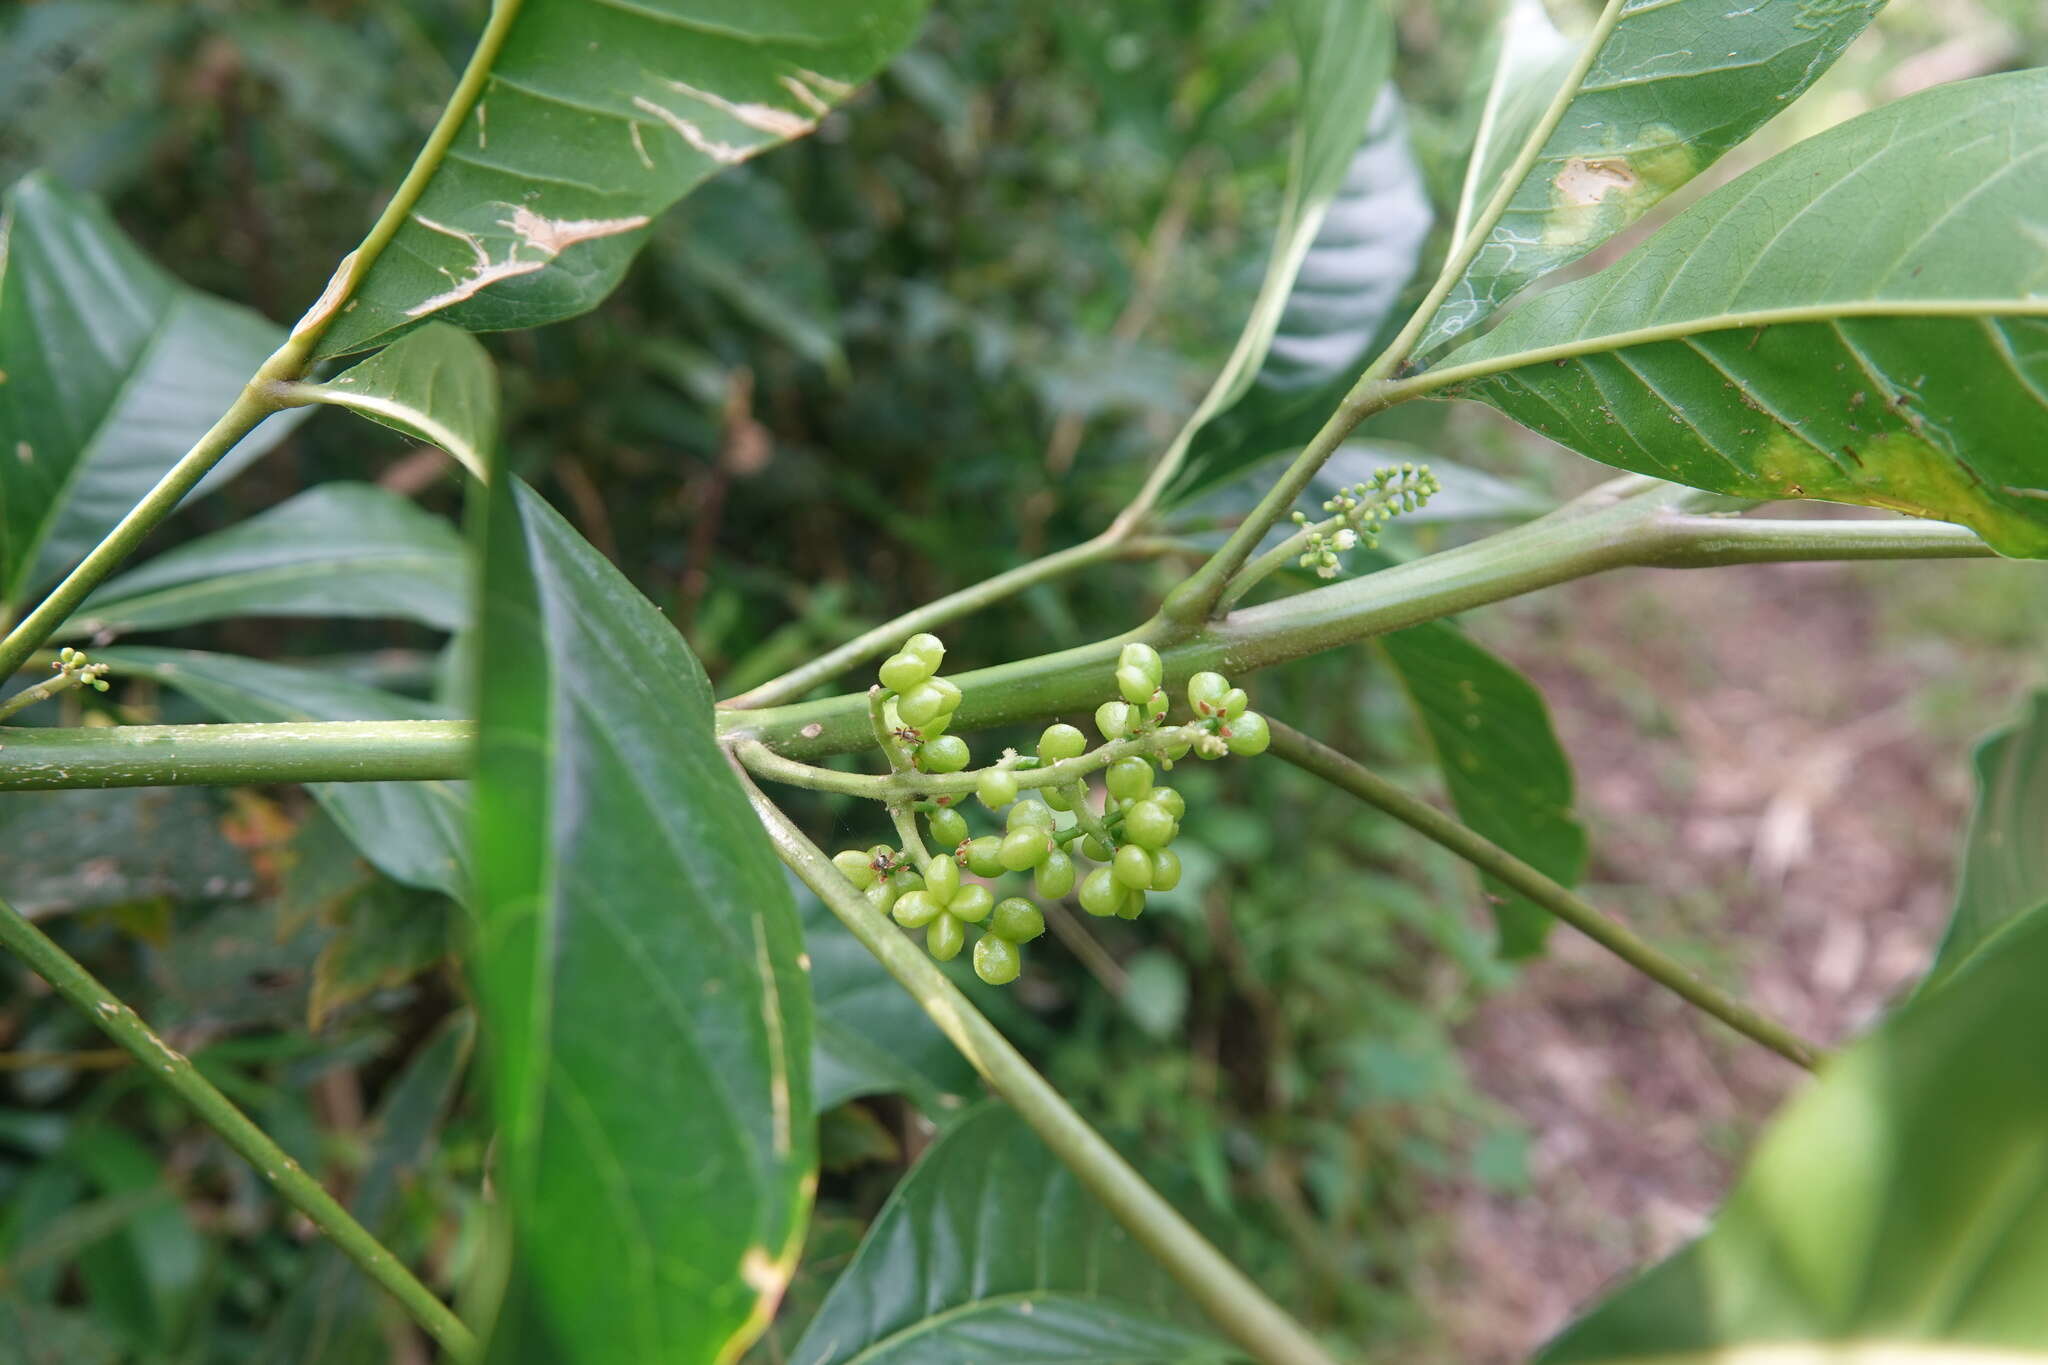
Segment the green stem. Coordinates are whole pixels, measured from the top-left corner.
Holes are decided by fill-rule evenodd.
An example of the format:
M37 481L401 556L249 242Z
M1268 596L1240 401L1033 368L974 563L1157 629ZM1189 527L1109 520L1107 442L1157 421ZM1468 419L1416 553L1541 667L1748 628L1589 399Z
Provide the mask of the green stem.
M1449 255L1429 291L1389 346L1371 363L1328 421L1213 557L1169 596L1160 615L1186 631L1212 616L1227 585L1254 552L1269 528L1286 514L1328 458L1362 420L1413 395L1387 382L1408 360L1444 300L1475 259L1560 120L1622 14L1625 0L1608 0L1594 28L1546 110L1530 132L1487 205Z
M1147 1184L987 1020L931 960L855 890L812 842L736 768L756 811L785 864L821 898L917 1002L999 1095L1007 1101L1081 1182L1240 1346L1270 1365L1333 1365L1320 1346Z
M0 791L180 785L244 785L287 782L390 781L462 778L468 774L476 730L470 721L415 721L234 724L65 728L26 727L0 728Z
M1753 1008L1710 985L1597 910L1594 906L1524 861L1343 754L1269 717L1272 735L1271 752L1404 823L1464 859L1603 946L1630 965L1730 1027L1809 1071L1821 1054L1817 1048Z
M913 633L930 631L1026 589L1090 565L1135 552L1156 553L1153 542L1130 542L1120 529L1020 566L938 599L861 634L816 659L719 704L732 710L764 707L794 700L864 661L894 649Z
M1229 580L1217 603L1217 609L1227 612L1253 587L1301 555L1313 534L1332 534L1346 525L1348 519L1341 515L1305 526L1270 549L1254 558Z
M29 707L50 699L88 680L78 672L67 669L41 683L23 689L0 701L0 722Z
M316 1225L368 1276L398 1300L420 1326L460 1362L475 1359L478 1342L453 1312L421 1283L318 1183L179 1053L171 1048L63 949L4 901L0 901L0 945L16 954L150 1073L192 1106L200 1118L263 1176L279 1195Z
M949 774L924 774L905 767L885 776L842 772L794 761L741 734L732 740L733 751L755 774L784 784L887 802L909 802L943 796L965 796L976 791L983 769ZM1130 738L1105 744L1083 755L1035 767L1016 767L1009 770L1022 791L1075 784L1121 758L1132 755L1157 756L1181 741L1192 742L1202 732L1194 726L1171 726Z

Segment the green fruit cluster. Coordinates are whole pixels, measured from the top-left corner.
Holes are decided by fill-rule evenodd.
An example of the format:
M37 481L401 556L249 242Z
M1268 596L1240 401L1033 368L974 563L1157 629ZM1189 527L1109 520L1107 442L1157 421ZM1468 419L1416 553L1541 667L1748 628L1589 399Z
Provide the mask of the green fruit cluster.
M1174 890L1183 872L1172 847L1187 808L1180 793L1159 783L1154 759L1145 752L1104 753L1071 779L1042 770L1090 755L1089 739L1079 728L1061 722L1044 730L1031 757L1008 751L1000 762L973 774L975 796L988 811L1004 813L1001 832L976 835L952 793L920 802L934 855L922 860L885 845L842 851L832 860L872 903L905 928L924 930L927 949L941 962L956 957L965 945L968 925L982 928L973 953L974 970L989 985L1008 984L1022 972L1020 946L1043 934L1046 919L1035 903L1019 895L999 899L987 882L1028 872L1040 901L1074 895L1083 912L1100 917L1138 918L1150 892ZM1147 750L1168 768L1191 750L1205 758L1261 753L1270 743L1269 726L1250 706L1247 694L1216 672L1190 677L1185 694L1192 720L1173 728L1163 725L1170 708L1159 653L1143 643L1122 649L1114 674L1119 696L1095 713L1106 746L1152 737ZM944 646L931 635L917 635L881 665L884 717L926 772L956 773L965 769L965 744L958 763L932 762L932 744L951 737L943 733L958 703L958 690L935 676ZM1092 792L1084 775L1099 764L1101 788Z

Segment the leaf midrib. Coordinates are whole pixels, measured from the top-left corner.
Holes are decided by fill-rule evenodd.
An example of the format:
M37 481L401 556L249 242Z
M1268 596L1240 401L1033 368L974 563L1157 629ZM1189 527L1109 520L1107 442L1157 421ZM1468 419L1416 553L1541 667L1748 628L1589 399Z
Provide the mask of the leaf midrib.
M1942 318L1971 319L2002 316L2048 317L2048 297L1914 301L1906 300L1853 300L1814 305L1713 314L1681 321L1582 338L1430 370L1389 386L1388 395L1393 401L1430 394L1474 379L1552 361L1564 360L1722 331L1737 331L1786 324L1828 322L1844 318Z

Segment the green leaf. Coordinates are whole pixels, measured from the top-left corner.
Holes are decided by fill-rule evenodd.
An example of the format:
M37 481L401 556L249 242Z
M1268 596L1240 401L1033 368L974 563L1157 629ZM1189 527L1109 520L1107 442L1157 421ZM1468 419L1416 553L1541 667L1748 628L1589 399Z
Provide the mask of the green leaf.
M972 1068L925 1013L819 899L806 890L798 894L815 1016L812 1071L815 1108L821 1113L862 1095L899 1093L909 1095L932 1117L944 1117L982 1090Z
M1307 441L1357 380L1417 264L1434 216L1413 150L1401 101L1391 84L1382 86L1360 141L1354 139L1339 183L1302 186L1303 203L1290 209L1265 286L1237 352L1190 424L1188 453L1174 489L1175 500L1196 496L1264 458ZM1315 82L1305 92L1304 127L1314 132L1349 128L1359 91ZM1358 54L1359 65L1381 70L1386 40L1367 19L1377 8L1341 5L1330 21L1365 29L1374 46Z
M1169 489L1172 501L1185 501L1287 444L1302 421L1313 427L1327 411L1324 391L1357 353L1369 347L1393 298L1412 272L1431 214L1410 149L1399 98L1385 80L1392 57L1392 32L1384 7L1375 0L1289 0L1285 5L1301 75L1285 193L1264 278L1236 346L1165 457L1178 467Z
M1498 29L1490 78L1478 114L1451 240L1455 243L1463 240L1570 72L1579 47L1556 28L1543 0L1506 0Z
M2037 441L2048 396L2048 74L2037 69L1939 87L1854 119L1795 147L1707 197L1608 270L1529 301L1436 376L1597 460L1712 490L1752 498L1804 497L1877 506L1966 524L2007 555L2048 556L2048 481Z
M497 7L476 60L485 64L481 84L464 83L450 112L461 119L409 216L351 297L315 306L343 308L320 342L320 354L337 356L391 340L424 319L439 318L471 331L531 327L575 315L595 305L617 283L654 216L717 171L803 134L908 41L923 11L921 0L787 0L770 8L685 0L527 0Z
M2041 1040L2048 1032L2048 914L2035 914L1956 974L1951 987L1921 996L1825 1065L1818 1080L1777 1118L1706 1236L1627 1287L1566 1333L1540 1357L1544 1365L1688 1364L1769 1365L1824 1361L1840 1365L1951 1365L2048 1359L2048 1316L2041 1311L2040 1287L2048 1273L2048 1068L2041 1063Z
M478 478L484 478L498 434L500 400L496 371L488 352L470 333L445 323L430 323L326 382L294 384L291 391L302 400L348 409L392 429L442 449Z
M252 312L184 287L142 255L98 205L33 174L0 196L0 456L0 606L21 604L26 594L57 577L94 546L239 395L249 376L283 339L283 332ZM225 457L199 488L215 486L279 440L298 417L288 413L269 418Z
M225 812L217 795L200 788L166 788L0 793L0 846L5 848L7 902L31 918L132 904L160 899L197 900L246 896L254 888L254 874L247 856L227 840L221 828Z
M1557 739L1540 692L1520 672L1442 621L1385 634L1379 641L1407 691L1435 750L1451 801L1464 823L1567 887L1577 883L1588 857L1585 831L1572 814L1574 787L1571 763ZM1493 904L1501 956L1513 959L1540 953L1551 923L1550 914L1490 878L1485 881Z
M498 1343L518 1356L556 1361L705 1361L731 1359L764 1328L797 1260L815 1178L816 1136L810 1081L811 1013L798 921L779 865L714 737L710 685L671 624L529 488L494 478L484 551L479 764L474 782L476 940L472 955L507 1205L516 1231L520 1337Z
M186 543L109 582L88 597L61 633L64 637L171 628L237 616L322 616L408 619L452 632L468 622L471 595L461 536L448 522L373 484L337 483L318 486L224 531Z
M1746 7L1714 0L1618 0L1620 12L1574 94L1466 271L1445 298L1415 349L1422 356L1462 334L1529 283L1589 252L1742 142L1815 81L1874 18L1884 0L1770 0ZM1530 18L1520 25L1538 62L1505 93L1497 121L1503 136L1522 135L1509 146L1479 148L1482 180L1466 192L1485 205L1541 120L1538 110L1564 84L1551 39Z
M96 653L124 675L148 677L177 691L227 722L276 722L428 719L447 714L429 704L321 672L213 653L145 647L118 647ZM371 863L396 880L461 898L465 893L467 808L464 784L445 781L310 784L307 788Z
M1075 1181L1012 1110L991 1103L962 1118L929 1149L879 1212L853 1261L828 1295L790 1359L797 1365L947 1365L976 1360L1018 1365L1115 1361L1120 1365L1196 1365L1240 1358L1202 1328L1200 1314L1158 1266Z
M2048 827L2048 691L2035 692L2022 720L1986 738L1976 751L1977 800L1963 851L1958 897L1947 930L1920 988L1927 991L1945 981L2033 911L2048 906L2048 843L2041 835Z
M152 1352L170 1349L181 1341L190 1325L205 1273L206 1247L183 1207L172 1195L155 1157L131 1136L113 1126L97 1125L74 1133L62 1158L84 1173L92 1187L112 1197L160 1190L166 1197L138 1211L116 1230L79 1253L78 1265L96 1316L116 1327L135 1347Z

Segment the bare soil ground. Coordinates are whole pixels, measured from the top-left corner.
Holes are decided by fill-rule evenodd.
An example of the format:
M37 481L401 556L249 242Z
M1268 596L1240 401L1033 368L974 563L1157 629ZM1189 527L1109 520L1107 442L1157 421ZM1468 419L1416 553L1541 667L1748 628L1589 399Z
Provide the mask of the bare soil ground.
M1596 861L1587 887L1597 903L1808 1036L1831 1045L1862 1029L1924 966L1947 916L1956 850L1971 798L1969 739L2007 720L2020 690L2041 680L2040 655L1997 623L2031 615L2046 589L2014 580L2005 565L1923 564L1871 566L1808 565L1612 575L1541 596L1476 625L1544 688L1577 771ZM1441 1191L1457 1248L1436 1297L1449 1360L1518 1362L1615 1280L1696 1234L1729 1185L1758 1126L1802 1078L1791 1066L1702 1018L1587 942L1560 930L1550 955L1482 1009L1460 1037L1478 1088L1520 1116L1532 1132L1531 1192L1513 1197L1454 1183ZM1969 593L2011 596L2012 614Z

